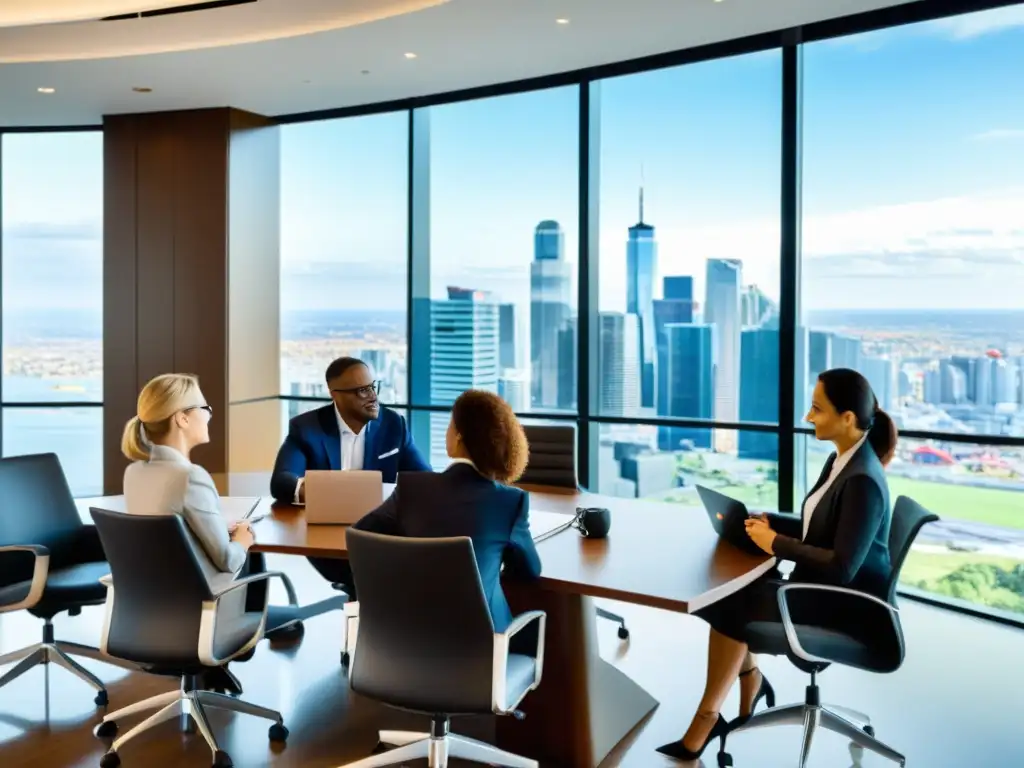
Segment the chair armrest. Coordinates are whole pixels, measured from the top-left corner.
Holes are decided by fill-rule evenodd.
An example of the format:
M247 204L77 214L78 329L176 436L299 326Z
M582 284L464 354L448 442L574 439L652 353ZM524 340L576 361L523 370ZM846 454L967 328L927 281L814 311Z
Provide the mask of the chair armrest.
M795 623L791 614L788 595L793 592L806 591L821 592L823 597L838 596L848 599L867 601L887 610L897 632L899 631L897 620L899 609L882 599L861 591L845 587L808 583L788 583L779 588L777 595L781 617L787 641L792 655L797 658L810 663L833 663L834 659L828 659L811 654L801 645Z
M0 613L30 608L37 604L42 597L47 582L50 556L48 548L38 545L10 545L8 546L0 546L0 554L20 552L28 552L34 556L33 571L28 595L19 602L7 605L0 605Z
M203 602L200 630L199 647L199 659L204 665L214 667L223 665L232 659L248 652L262 639L265 630L269 601L269 588L265 592L261 618L258 626L252 637L240 648L225 658L217 658L214 654L214 644L216 633L217 612L220 599L224 596L258 581L266 580L273 577L279 578L285 583L286 589L292 584L284 573L275 571L267 571L234 581L211 593L212 599ZM290 591L294 594L294 588Z
M529 611L515 617L507 629L503 633L494 633L492 693L492 709L497 714L508 714L514 710L526 694L539 686L543 671L546 623L546 614L542 611ZM538 622L537 631L537 643L535 657L535 673L533 682L515 702L507 702L507 676L511 639L534 621Z

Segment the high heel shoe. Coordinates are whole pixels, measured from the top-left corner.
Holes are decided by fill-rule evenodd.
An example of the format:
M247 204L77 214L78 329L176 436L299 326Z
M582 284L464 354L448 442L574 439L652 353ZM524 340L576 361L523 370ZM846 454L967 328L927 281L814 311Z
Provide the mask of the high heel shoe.
M716 739L723 737L728 733L729 725L722 715L718 714L718 719L698 751L691 751L683 745L682 739L667 744L657 748L657 752L678 760L691 761L699 759L710 743Z
M751 706L750 714L744 715L740 715L728 725L730 729L737 727L744 724L750 720L756 710L758 704L762 698L766 699L767 708L771 708L775 706L775 693L772 686L762 672L761 682ZM759 670L758 666L740 673L739 677L741 678Z

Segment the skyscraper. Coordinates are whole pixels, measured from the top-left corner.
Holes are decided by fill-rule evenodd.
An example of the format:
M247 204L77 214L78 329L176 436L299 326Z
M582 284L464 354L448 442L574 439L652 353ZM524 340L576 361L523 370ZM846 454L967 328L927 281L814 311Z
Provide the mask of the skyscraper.
M738 421L739 395L741 311L742 261L734 259L707 259L706 295L704 321L715 326L716 349L715 398L714 418L719 421L733 422ZM727 453L735 449L736 443L734 433L718 430L715 435L715 450Z
M487 292L449 286L447 300L432 301L431 318L431 403L439 405L451 404L465 390L473 388L497 392L499 373L499 308Z
M656 343L656 412L658 416L679 415L671 412L670 398L673 396L672 387L686 385L685 379L669 377L669 338L666 329L669 324L689 324L693 322L692 277L686 276L671 276L664 278L664 298L653 301ZM673 440L672 433L665 432L665 440ZM681 373L677 362L676 375L685 377L686 373ZM662 430L659 430L659 443L662 443ZM709 354L709 365L712 358Z
M531 398L533 407L556 409L558 400L559 370L562 361L559 353L558 334L570 317L571 269L564 257L564 235L558 222L547 220L536 225L534 241L534 260L531 265L531 305L530 324Z
M779 357L779 330L754 328L741 331L741 369L739 417L742 421L774 423L778 421L780 364ZM772 461L778 461L778 434L745 430L739 433L739 457Z
M577 330L578 324L576 318L570 318L567 322L565 327L558 332L558 353L560 364L558 369L557 408L574 411L577 407Z
M501 370L518 368L517 353L517 334L515 304L501 304L499 308L499 366Z
M887 411L891 411L893 404L893 393L895 386L895 369L892 361L885 358L869 356L863 356L861 360L861 372L869 382L876 397L880 408Z
M659 381L665 381L665 388L658 391L659 408L658 416L712 420L714 403L714 327L706 324L668 323L663 328L664 345L658 359ZM698 448L711 448L711 430L685 427L658 427L658 445L660 450L667 451L678 450L684 441L688 441Z
M611 312L603 312L598 315L599 371L598 403L600 414L618 416L635 414L640 404L639 389L639 359L637 319L636 315Z
M638 320L641 386L641 408L653 408L655 404L655 374L656 338L654 315L654 282L657 269L657 247L654 227L643 222L643 187L639 193L639 222L629 228L626 275L627 290L626 313L637 315Z

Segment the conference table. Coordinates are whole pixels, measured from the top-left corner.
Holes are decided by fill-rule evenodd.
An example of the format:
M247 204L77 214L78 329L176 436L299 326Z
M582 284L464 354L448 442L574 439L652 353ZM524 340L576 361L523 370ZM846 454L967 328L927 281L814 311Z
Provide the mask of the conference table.
M666 503L604 496L587 492L522 485L530 494L531 525L543 566L541 579L531 583L506 582L504 588L514 612L537 609L547 613L543 683L521 703L526 719L496 718L496 740L499 747L565 768L596 768L612 749L655 709L659 703L631 678L599 656L594 598L603 598L689 614L733 593L773 568L776 558L749 554L719 539L703 511ZM303 509L262 499L253 516L267 515L254 525L256 541L252 551L313 557L347 557L346 525L307 525ZM269 473L246 473L226 476L225 517L240 517L252 503L230 495L257 496L269 487ZM584 539L574 528L551 534L559 522L568 521L578 507L607 507L612 513L612 526L606 539ZM123 496L80 498L77 503L87 519L89 506L124 511Z

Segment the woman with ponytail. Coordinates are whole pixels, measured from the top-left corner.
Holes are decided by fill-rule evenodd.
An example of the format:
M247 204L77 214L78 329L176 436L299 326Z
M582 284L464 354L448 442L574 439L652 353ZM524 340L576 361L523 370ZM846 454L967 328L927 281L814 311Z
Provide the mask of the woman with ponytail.
M206 402L196 377L184 374L165 374L148 381L137 400L137 413L127 422L122 439L122 451L133 463L125 470L124 491L127 511L131 514L180 514L200 547L199 558L212 587L217 588L234 579L246 563L248 550L255 541L247 522L229 528L221 514L219 495L211 476L204 468L189 461L192 448L209 442L209 424L213 410Z
M884 469L895 453L897 434L891 418L880 409L868 381L856 371L836 368L819 374L807 418L818 440L831 442L836 448L802 505L800 515L781 514L751 515L746 522L747 536L765 552L796 564L788 580L832 584L855 589L886 599L886 588L891 569L888 541L890 524L889 492ZM697 713L682 739L659 748L659 752L681 759L695 760L710 742L725 735L731 726L748 721L759 701L766 697L769 707L774 705L774 691L757 666L757 658L748 651L749 626L754 623L781 623L777 592L784 583L777 570L730 596L695 613L711 625L706 688ZM849 602L834 616L815 615L811 620L831 626L870 626L877 616L870 612L859 615L857 603ZM719 711L737 676L740 681L740 717L730 725Z

